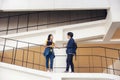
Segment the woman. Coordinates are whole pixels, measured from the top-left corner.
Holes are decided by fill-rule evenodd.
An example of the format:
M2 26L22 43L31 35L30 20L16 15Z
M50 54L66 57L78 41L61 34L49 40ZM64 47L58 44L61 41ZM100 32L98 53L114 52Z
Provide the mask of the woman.
M53 41L53 35L51 34L49 34L48 37L46 44L46 48L45 49L44 54L46 61L46 70L52 72L53 70L53 62L55 57L53 47L54 49L55 45ZM50 69L49 66L49 60L50 62Z

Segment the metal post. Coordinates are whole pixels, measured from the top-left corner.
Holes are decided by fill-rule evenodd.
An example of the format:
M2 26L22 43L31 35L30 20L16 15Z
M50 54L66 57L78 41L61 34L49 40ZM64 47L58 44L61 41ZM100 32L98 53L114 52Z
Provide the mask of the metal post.
M104 48L105 54L106 66L107 72L108 74L108 69L107 58L106 52L106 48Z
M114 67L114 63L112 58L112 67L113 73L115 76L115 72L114 69L115 71Z
M7 28L6 34L8 34L9 29L10 17L9 15L8 17Z
M80 68L79 69L80 65L79 65L79 57L81 57L79 56L80 55L80 53L78 53L78 56L76 56L78 58L78 72L80 72ZM79 48L78 51L79 52L79 50L80 48ZM76 55L77 55L77 54Z
M33 51L33 64L32 68L34 69L34 58L35 54L34 56L35 53Z
M118 50L118 51L119 61L120 59L120 50Z
M37 14L37 31L39 28L38 29L39 20L39 11Z
M89 60L88 58L89 62L88 60L89 64L89 73L90 71L90 56L88 56Z
M91 52L92 62L93 73L94 71L94 60L93 57L94 59L93 52L93 48L91 48Z
M40 64L41 66L40 61L41 61L40 58L42 52L41 51L41 47L40 45L40 50L39 61L39 71L40 69Z
M24 59L24 51L23 49L22 61L22 65L23 67Z
M101 57L101 69L103 72L103 66L102 59L102 55Z
M19 16L18 14L17 26L16 33L18 33L19 23Z
M29 24L29 16L30 14L28 12L27 17L27 30L28 32Z
M11 65L13 62L14 52L14 48L13 47L12 56Z
M27 54L26 63L26 68L27 66L27 62L28 64L27 60L28 62L29 52L29 42L28 45Z
M1 62L3 62L4 55L5 51L6 43L7 39L5 37L4 43L2 55Z
M17 40L16 46L14 58L14 60L13 64L15 64L16 56L17 52L18 42Z

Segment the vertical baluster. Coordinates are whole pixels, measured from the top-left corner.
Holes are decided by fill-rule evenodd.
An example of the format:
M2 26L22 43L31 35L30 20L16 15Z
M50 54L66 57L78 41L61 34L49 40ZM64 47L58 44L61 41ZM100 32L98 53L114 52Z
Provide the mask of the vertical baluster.
M5 37L4 42L2 55L1 62L3 62L4 55L5 51L6 43L7 39Z
M16 33L18 33L19 23L19 16L18 14L17 26Z
M91 52L92 62L93 73L94 71L94 59L93 52L93 48L91 48Z
M100 57L101 59L101 69L103 73L103 65L102 60L102 56Z
M12 60L14 60L13 64L15 64L16 57L18 45L18 41L17 41L15 50L14 59Z
M38 24L39 26L39 11L37 14L37 31L39 29Z
M41 60L40 59L42 51L41 53L41 47L40 45L40 49L39 58L39 70L41 65L40 62Z
M29 54L29 42L28 44L27 54L26 63L26 68L27 66Z
M28 12L27 17L27 32L29 29L28 30L29 27L29 18L30 14Z
M108 69L107 58L106 52L106 48L104 48L105 54L106 66L107 72L108 74Z
M24 48L23 50L22 61L22 67L24 63Z
M120 59L120 50L118 50L118 51L119 61Z
M80 68L79 61L80 49L79 47L78 49L78 55L76 54L77 59L78 57L77 63L78 61L78 66L77 69L78 67L78 72L80 72Z
M34 59L35 55L34 57L35 53L33 51L33 64L32 68L34 69Z
M6 36L8 33L9 29L10 17L9 15L8 18L7 27Z
M90 56L88 56L89 68L89 73L90 71Z
M115 75L114 63L112 58L112 66L113 74Z
M14 49L13 47L12 53L12 57L11 64L12 64L14 60L13 61L14 53Z

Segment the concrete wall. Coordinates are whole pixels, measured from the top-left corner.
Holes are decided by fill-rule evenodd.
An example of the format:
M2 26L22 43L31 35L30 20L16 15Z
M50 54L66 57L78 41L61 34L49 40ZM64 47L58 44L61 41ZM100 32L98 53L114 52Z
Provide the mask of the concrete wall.
M19 67L12 65L6 64L2 64L2 66L0 66L0 72L1 70L0 75L0 80L19 80L17 79L24 80L42 80L40 79L45 80L51 80L51 77L44 72L40 71L42 72L36 70L28 69L23 67Z
M109 0L111 8L110 9L112 17L112 21L115 22L120 22L120 17L119 13L120 15L120 9L119 11L120 7L120 3L119 5L120 1L120 0L116 0L112 1L114 0Z
M66 73L68 74L64 73L51 73L35 70L26 68L13 65L2 63L0 63L0 80L10 80L8 79L12 80L16 80L20 79L25 80L42 80L40 79L45 80L119 80L120 78L119 76L112 75L108 74L94 73Z
M92 1L84 0L85 1L81 0L73 0L75 1L71 0L43 0L45 1L41 0L37 1L39 0L34 1L36 0L16 0L18 1L14 0L5 0L3 1L2 10L5 11L29 11L33 10L31 11L40 10L38 11L42 10L40 11L45 10L68 10L75 9L73 10L77 9L81 10L79 9L107 9L109 8L109 4L107 0L101 0L103 1L97 0L90 0Z

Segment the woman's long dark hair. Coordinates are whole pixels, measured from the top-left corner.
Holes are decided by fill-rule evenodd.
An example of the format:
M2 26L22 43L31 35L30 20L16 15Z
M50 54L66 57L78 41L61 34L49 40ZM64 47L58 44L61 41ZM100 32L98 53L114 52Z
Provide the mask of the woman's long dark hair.
M49 41L51 36L53 35L51 34L49 34L48 37L47 41L48 40Z

